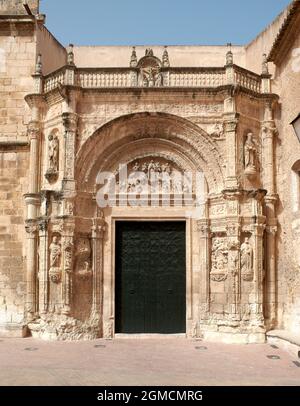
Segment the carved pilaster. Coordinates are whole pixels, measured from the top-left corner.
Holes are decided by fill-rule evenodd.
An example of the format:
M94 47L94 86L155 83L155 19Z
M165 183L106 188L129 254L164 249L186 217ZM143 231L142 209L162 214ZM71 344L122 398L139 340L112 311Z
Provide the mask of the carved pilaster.
M93 286L92 309L92 317L100 319L102 312L102 293L103 271L103 240L106 227L105 224L104 218L97 218L93 220L92 235L92 260L93 282Z
M37 309L36 296L37 267L37 232L38 228L35 222L31 221L27 221L25 227L27 235L27 261L26 284L26 303L25 308L27 321L31 321L36 313Z
M269 195L273 195L276 193L275 186L275 161L274 144L275 138L278 132L275 123L273 119L272 108L271 102L267 102L265 108L265 115L264 120L262 123L262 129L263 151L263 156L264 178L264 185Z
M197 227L199 239L199 245L200 269L200 286L201 294L199 308L200 306L200 319L203 319L209 313L210 297L210 248L210 240L211 234L209 222L208 220L199 220L197 223Z
M38 224L39 228L39 271L38 275L39 283L39 311L40 315L46 314L48 309L48 292L49 288L48 283L49 285L48 274L48 221L45 217L45 219L40 219Z
M276 292L276 243L277 225L272 226L268 225L266 228L266 262L265 260L266 266L266 301L265 299L266 305L265 309L266 311L266 317L269 329L274 328L276 323L276 311L277 307Z
M229 301L228 299L229 307L229 313L232 317L237 318L239 314L241 286L240 285L241 276L240 273L240 240L241 226L238 218L229 219L226 227L227 235L228 257L228 262L229 296Z
M62 296L63 310L63 314L70 315L71 311L72 284L72 275L74 259L74 236L75 224L70 223L64 225L64 229L62 237L62 249L63 247L62 255L63 259L62 286Z
M237 158L237 130L238 120L236 114L226 114L224 121L224 131L226 139L226 160L227 164L226 173L226 188L231 189L237 189L238 187ZM230 101L230 98L227 102L227 104L234 103L234 100ZM227 110L231 107L227 106ZM234 109L234 107L231 108Z
M263 253L263 237L265 229L265 225L257 223L251 226L254 242L254 259L253 263L254 271L254 300L251 304L251 315L252 319L259 323L263 324L264 319L263 312L263 304L264 300L263 293L264 271L263 266L263 262L264 258Z
M75 161L76 136L77 126L77 120L78 118L76 114L72 113L63 113L63 123L65 128L64 143L64 157L65 155L64 164L64 188L67 190L74 190Z
M38 189L38 178L39 172L38 174L39 162L39 144L40 134L41 130L39 121L31 121L28 125L28 131L27 129L28 136L30 143L30 161L29 184L29 193L33 194L37 193Z

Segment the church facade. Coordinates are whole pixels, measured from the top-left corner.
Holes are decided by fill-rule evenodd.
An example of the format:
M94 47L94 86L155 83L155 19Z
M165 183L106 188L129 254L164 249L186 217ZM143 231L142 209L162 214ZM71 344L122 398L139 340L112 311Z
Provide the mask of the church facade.
M295 0L263 33L246 46L92 47L62 46L45 27L45 16L39 14L39 1L33 0L24 8L23 1L0 1L0 267L0 333L9 336L32 336L45 339L72 340L116 337L120 334L184 334L189 338L242 343L264 342L268 331L278 328L300 333L300 145L291 122L300 114L300 0Z

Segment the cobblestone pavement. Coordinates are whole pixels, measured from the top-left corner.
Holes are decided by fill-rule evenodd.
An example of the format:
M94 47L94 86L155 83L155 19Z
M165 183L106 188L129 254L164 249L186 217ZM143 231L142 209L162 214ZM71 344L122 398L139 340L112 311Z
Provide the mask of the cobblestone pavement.
M100 340L88 342L45 342L31 339L0 339L0 385L53 385L57 386L76 385L92 385L101 386L124 385L189 385L193 386L224 385L300 385L300 362L287 352L277 348L273 348L269 344L255 345L232 345L205 343L201 341L180 339L119 339L111 341Z

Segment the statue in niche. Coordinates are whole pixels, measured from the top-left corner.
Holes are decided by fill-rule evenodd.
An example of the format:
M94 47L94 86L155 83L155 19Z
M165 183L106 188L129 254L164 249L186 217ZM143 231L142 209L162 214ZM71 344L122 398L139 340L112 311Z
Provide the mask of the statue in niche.
M49 272L50 278L51 279L53 283L59 283L61 280L61 256L62 252L60 243L59 242L59 237L57 236L53 236L52 243L51 243L49 248L50 254L50 268Z
M76 274L79 279L83 281L86 281L90 279L92 275L91 262L91 252L92 254L90 242L88 238L80 238L77 243L76 250Z
M245 173L250 175L252 174L256 174L257 170L256 165L257 152L257 148L255 143L253 139L253 135L251 132L247 134L246 141L244 145L244 155Z
M58 162L59 148L59 144L57 136L50 134L49 137L49 157L48 155L49 161L49 169L54 172L57 172L58 170Z
M251 245L248 237L246 237L244 242L241 246L241 268L242 278L247 281L249 281L253 280L253 249Z
M52 134L50 134L48 138L49 143L48 144L48 169L46 174L46 178L50 181L48 182L54 181L57 176L59 168L59 141L56 135Z

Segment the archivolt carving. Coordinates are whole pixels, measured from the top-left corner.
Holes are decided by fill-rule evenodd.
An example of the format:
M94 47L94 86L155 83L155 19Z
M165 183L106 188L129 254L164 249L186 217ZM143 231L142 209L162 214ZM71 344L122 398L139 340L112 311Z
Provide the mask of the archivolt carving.
M161 144L168 145L170 149L180 155L185 156L188 161L192 163L194 170L199 170L204 172L210 186L213 191L221 190L223 186L223 176L222 169L223 159L214 141L205 132L186 120L177 117L164 114L145 114L130 115L114 121L97 132L87 141L79 153L77 160L77 169L79 184L84 184L84 181L94 183L99 169L103 170L107 170L106 162L111 162L113 155L123 150L127 159L127 151L130 147L132 143L138 140L150 145L152 142L152 147L156 148Z

